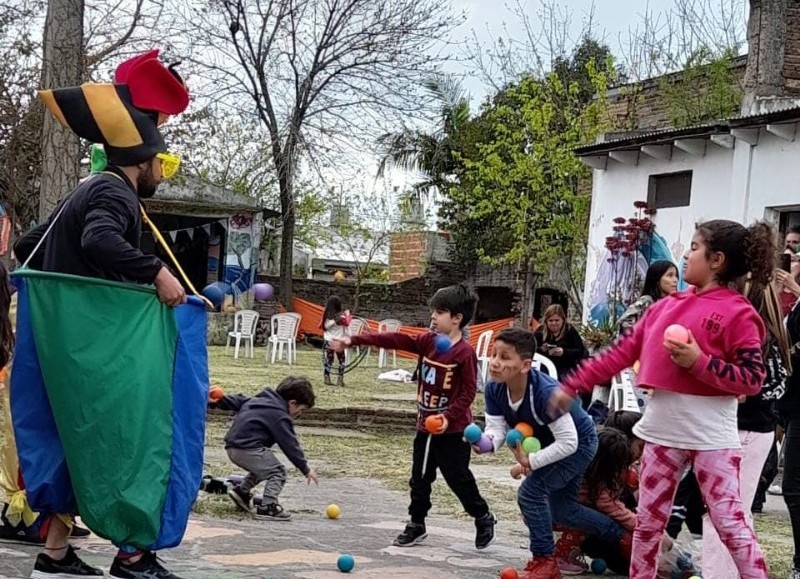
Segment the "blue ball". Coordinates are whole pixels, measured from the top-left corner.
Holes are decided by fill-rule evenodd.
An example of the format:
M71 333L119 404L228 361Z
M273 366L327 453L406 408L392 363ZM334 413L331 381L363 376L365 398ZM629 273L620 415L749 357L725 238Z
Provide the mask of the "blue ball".
M437 352L442 353L446 352L450 349L451 345L451 341L448 336L442 334L438 334L435 339L435 347Z
M473 423L469 425L464 429L463 434L466 441L471 444L476 444L480 439L482 434L482 430L478 425Z
M602 559L593 559L590 566L592 572L595 574L603 574L607 570L607 566L606 562Z
M208 285L202 290L202 294L213 303L216 308L222 305L226 292L226 285L222 282L215 282Z
M347 554L343 554L338 558L337 562L337 566L340 571L346 573L350 572L354 567L355 563L354 559L351 555Z
M522 442L525 436L519 431L514 428L507 433L506 438L506 442L508 446L513 447Z

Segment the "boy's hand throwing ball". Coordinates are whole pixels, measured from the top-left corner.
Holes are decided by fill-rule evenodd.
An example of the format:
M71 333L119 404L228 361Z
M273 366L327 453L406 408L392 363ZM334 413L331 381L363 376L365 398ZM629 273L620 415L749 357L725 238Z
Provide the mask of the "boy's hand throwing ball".
M308 473L306 475L308 485L309 484L314 483L314 484L318 484L319 480L319 476L318 475L315 471L314 469L310 469Z

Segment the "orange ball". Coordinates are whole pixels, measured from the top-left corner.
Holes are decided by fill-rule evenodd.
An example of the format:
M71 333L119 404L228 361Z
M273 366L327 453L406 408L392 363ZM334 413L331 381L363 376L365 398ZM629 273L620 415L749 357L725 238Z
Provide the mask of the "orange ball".
M224 391L220 386L215 386L210 389L209 398L215 402L220 400L224 395Z
M516 569L512 567L508 567L503 569L500 573L500 579L518 579L518 573Z
M515 429L519 431L525 438L532 437L534 433L534 430L532 426L524 422L520 422L515 425Z
M443 426L444 422L443 417L439 415L431 415L426 418L424 422L424 426L427 431L431 433L436 432Z

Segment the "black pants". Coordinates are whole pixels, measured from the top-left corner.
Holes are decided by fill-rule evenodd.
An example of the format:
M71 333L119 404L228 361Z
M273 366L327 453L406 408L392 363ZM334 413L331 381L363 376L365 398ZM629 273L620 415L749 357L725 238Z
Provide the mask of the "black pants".
M777 475L778 469L778 454L777 443L774 441L767 458L762 471L754 498L752 508L753 511L761 511L766 501L766 492L774 480Z
M672 511L666 530L673 539L677 538L684 521L690 533L702 536L702 518L705 511L705 505L694 472L690 471L681 481L677 489Z
M784 499L788 509L792 526L794 542L794 556L793 565L794 569L800 569L800 418L794 418L787 421L786 432L783 443L784 447L784 465L782 489Z
M411 498L409 514L413 523L423 523L432 505L430 501L432 485L436 478L437 468L441 473L447 484L460 501L466 512L475 518L480 518L489 513L488 505L481 496L474 477L469 468L471 453L470 445L464 442L460 433L437 435L432 435L426 468L423 474L423 464L428 437L427 433L417 432L413 445L412 475L410 480Z

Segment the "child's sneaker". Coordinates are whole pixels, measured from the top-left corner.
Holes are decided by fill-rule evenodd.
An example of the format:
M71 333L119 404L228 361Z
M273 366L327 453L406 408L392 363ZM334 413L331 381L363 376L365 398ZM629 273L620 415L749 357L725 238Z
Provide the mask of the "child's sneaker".
M485 516L475 520L476 532L475 543L476 549L484 549L490 545L495 539L495 533L496 517L491 513L487 513Z
M585 574L589 571L589 567L579 549L573 549L572 552L564 556L557 557L557 565L562 575L581 575Z
M561 573L556 558L552 556L550 557L535 557L530 560L523 571L519 575L519 579L561 579Z
M427 537L426 528L424 524L409 522L406 526L404 531L396 538L393 544L400 547L410 547L420 543Z
M245 512L252 512L252 495L248 492L242 491L240 486L234 486L227 491L227 495L229 496L239 509Z
M270 504L258 506L253 515L255 519L264 520L287 521L291 519L291 514L286 512L280 504L276 503L270 503Z

